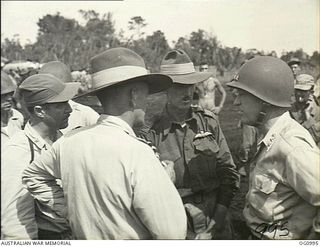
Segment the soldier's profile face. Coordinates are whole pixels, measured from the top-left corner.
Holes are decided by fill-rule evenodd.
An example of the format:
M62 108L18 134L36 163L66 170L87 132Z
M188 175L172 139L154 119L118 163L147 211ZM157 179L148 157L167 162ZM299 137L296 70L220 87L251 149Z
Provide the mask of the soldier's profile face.
M47 125L51 128L55 130L62 129L66 128L68 126L68 122L72 109L67 101L66 102L52 103L47 104L43 107L45 112L45 116L44 120Z
M192 84L187 84L173 83L173 85L169 88L168 93L168 103L172 104L174 106L178 109L189 109L192 103L195 86Z
M238 88L234 94L236 98L235 97L234 105L238 105L240 109L242 115L241 116L241 120L243 124L253 125L257 122L259 115L260 112L262 108L262 103L258 98L247 92L243 90L239 89Z

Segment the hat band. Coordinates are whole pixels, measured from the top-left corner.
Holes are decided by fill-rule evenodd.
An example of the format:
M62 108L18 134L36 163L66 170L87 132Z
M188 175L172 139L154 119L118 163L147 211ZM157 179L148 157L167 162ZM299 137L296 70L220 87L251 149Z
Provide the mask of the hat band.
M194 66L192 62L188 63L180 64L171 64L161 65L160 68L161 73L172 75L179 75L192 73L196 72Z
M148 74L148 72L145 68L138 66L118 66L120 67L115 67L103 70L95 73L91 75L92 77L92 83L93 89L102 86L107 86L108 84L112 85L116 82L124 81L135 77L146 75Z

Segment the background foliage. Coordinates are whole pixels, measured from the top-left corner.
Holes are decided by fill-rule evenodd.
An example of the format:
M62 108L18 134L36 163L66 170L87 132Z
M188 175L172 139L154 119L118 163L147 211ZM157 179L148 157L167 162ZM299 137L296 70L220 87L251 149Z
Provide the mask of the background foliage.
M72 70L79 70L88 69L90 58L102 51L112 47L122 46L130 48L134 50L144 58L149 69L153 72L157 72L162 58L170 48L164 32L157 30L150 35L145 35L144 28L149 24L140 16L135 16L128 20L128 30L115 30L115 22L111 13L109 12L102 15L92 10L79 10L84 22L83 26L76 19L69 19L61 16L59 12L54 15L49 14L42 17L38 22L38 35L36 41L23 46L20 44L18 35L12 39L6 39L1 44L1 55L11 60L28 60L43 63L54 60L59 60L70 65ZM278 56L274 51L267 54L263 51L259 51L255 49L244 51L240 48L223 46L216 36L205 31L206 30L198 29L183 37L178 38L174 43L172 48L183 48L189 55L193 62L196 66L205 61L210 65L214 65L221 76L227 71L239 68L244 61L257 54ZM319 71L319 65L320 59L319 52L315 51L311 56L307 54L301 49L296 51L292 51L279 55L283 60L287 61L294 57L300 58L307 70Z

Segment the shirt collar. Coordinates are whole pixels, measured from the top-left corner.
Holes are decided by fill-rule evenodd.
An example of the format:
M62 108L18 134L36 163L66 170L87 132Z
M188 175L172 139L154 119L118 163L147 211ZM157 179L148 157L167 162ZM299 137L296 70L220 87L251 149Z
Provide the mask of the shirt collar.
M68 102L70 106L72 109L73 110L78 110L78 103L74 102L76 101L70 100Z
M18 111L14 109L12 109L11 114L12 115L10 115L12 120L18 120L19 118Z
M286 112L280 116L273 125L262 140L258 143L258 148L263 142L266 146L267 148L267 152L269 150L277 139L279 134L285 126L285 123L288 122L289 119L291 119L289 112Z
M49 143L44 140L41 136L31 125L28 120L25 126L24 131L25 134L41 151L43 148L46 149L51 146ZM58 131L57 136L58 138L62 135L60 131Z
M101 114L97 122L99 124L101 124L115 127L120 129L124 131L128 134L132 136L136 137L136 136L132 128L132 127L129 126L129 124L120 118L119 117L103 114Z
M169 114L166 106L162 114L162 121L167 122L166 126L169 126L163 130L163 132L165 136L168 135L168 134L173 126L179 126L183 128L185 126L180 124L182 123L175 122ZM185 123L190 123L196 121L196 115L192 109L191 107L190 109L189 116L185 121Z

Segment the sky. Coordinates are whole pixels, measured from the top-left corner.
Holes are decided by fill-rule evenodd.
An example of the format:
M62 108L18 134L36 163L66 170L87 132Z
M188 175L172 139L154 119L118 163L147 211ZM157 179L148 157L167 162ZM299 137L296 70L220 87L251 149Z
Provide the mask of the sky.
M320 28L319 10L320 0L170 0L125 0L123 1L1 1L1 41L5 38L13 38L15 34L19 34L20 43L25 44L36 40L38 27L37 20L47 14L54 14L58 12L66 18L74 18L83 24L84 21L78 11L81 9L86 10L92 9L101 14L112 11L115 22L116 31L119 32L121 28L127 33L128 22L132 16L142 16L148 24L144 30L147 35L159 30L163 31L170 45L180 37L188 36L193 31L202 29L216 36L223 46L240 47L244 50L254 48L268 52L274 50L280 55L282 51L295 50L301 48L309 54L316 50L320 51L320 42L319 38Z

